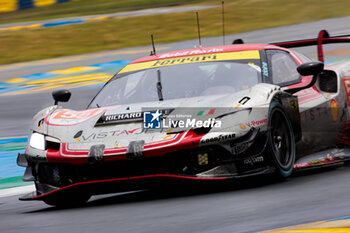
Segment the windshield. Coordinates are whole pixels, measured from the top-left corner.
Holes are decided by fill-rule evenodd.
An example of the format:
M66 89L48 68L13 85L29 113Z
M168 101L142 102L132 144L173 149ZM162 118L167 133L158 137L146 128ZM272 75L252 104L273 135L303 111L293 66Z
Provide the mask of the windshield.
M249 88L260 82L261 76L260 59L250 60L246 59L244 60L194 63L160 67L138 71L117 75L108 83L104 87L93 100L90 105L89 108L99 107L155 101L163 101L175 99L222 94L234 93L241 90Z

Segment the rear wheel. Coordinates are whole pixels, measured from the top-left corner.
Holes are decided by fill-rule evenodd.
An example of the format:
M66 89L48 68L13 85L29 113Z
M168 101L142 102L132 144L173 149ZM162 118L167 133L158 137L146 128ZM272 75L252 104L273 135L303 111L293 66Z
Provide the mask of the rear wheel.
M270 106L269 113L269 118L268 125L269 129L268 134L268 153L270 156L273 165L276 169L275 175L280 178L285 178L291 175L295 161L295 142L293 130L291 123L283 108L279 102L272 102Z

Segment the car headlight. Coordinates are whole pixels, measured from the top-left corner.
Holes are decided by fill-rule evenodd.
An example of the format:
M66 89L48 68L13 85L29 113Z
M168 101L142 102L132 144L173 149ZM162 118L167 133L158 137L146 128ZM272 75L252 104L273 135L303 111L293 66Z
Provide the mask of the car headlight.
M30 138L30 143L29 141L30 146L36 149L41 150L45 150L45 136L42 134L37 133L33 133Z

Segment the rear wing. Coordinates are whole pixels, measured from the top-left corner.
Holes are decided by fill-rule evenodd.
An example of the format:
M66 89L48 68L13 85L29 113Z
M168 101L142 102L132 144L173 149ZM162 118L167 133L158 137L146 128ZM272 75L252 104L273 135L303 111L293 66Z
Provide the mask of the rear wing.
M317 45L318 60L324 63L323 44L350 43L350 35L345 35L333 36L332 38L326 30L321 30L319 33L317 38L311 39L307 39L291 41L283 42L277 42L271 43L269 44L274 45L286 48L291 48L308 46Z

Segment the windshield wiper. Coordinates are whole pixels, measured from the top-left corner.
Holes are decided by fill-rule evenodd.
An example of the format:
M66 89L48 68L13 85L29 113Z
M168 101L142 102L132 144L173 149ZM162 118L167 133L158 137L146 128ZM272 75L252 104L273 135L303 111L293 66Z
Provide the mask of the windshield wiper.
M157 90L159 101L163 101L162 87L161 78L160 70L157 70L158 81L156 85L157 85Z

